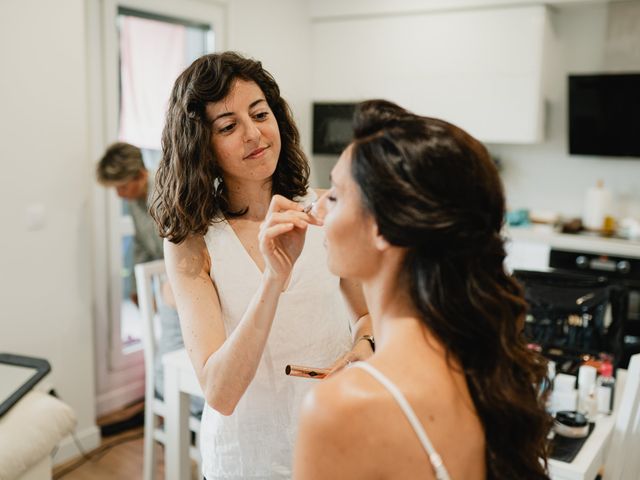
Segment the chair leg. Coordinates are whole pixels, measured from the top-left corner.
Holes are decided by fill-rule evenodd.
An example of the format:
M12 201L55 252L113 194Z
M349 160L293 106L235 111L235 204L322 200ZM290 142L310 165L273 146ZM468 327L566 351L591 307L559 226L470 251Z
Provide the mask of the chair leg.
M199 436L200 435L197 435L196 439L196 459L195 457L197 472L198 476L202 476L202 459L199 446L199 441L197 441Z
M155 480L155 474L156 458L155 449L154 434L156 419L151 405L145 405L144 437L143 468L143 480Z

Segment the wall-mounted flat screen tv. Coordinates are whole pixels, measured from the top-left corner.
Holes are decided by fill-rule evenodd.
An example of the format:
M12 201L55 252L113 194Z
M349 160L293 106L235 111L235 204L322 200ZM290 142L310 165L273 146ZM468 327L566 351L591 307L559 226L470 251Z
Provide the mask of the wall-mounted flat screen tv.
M340 154L352 139L353 134L352 119L355 109L355 103L321 103L317 102L313 104L313 143L312 148L314 154Z
M568 81L569 103L568 107L569 153L580 155L640 157L640 73L625 73L621 74L569 75Z

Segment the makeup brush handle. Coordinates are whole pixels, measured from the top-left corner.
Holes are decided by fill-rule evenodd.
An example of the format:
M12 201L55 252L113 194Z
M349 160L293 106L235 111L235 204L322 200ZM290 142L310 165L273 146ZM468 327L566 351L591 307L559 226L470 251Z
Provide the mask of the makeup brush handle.
M291 376L295 376L307 378L321 379L327 376L330 370L323 368L318 368L302 366L294 365L287 365L285 368L285 374Z

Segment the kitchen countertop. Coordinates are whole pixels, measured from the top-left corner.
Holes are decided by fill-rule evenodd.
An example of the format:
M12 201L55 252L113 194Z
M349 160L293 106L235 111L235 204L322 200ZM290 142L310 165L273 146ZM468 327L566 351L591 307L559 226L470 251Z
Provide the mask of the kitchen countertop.
M598 236L587 233L575 234L567 234L558 232L550 225L535 224L530 226L516 227L505 227L504 232L506 238L516 242L525 242L547 244L552 248L580 252L640 258L640 241Z

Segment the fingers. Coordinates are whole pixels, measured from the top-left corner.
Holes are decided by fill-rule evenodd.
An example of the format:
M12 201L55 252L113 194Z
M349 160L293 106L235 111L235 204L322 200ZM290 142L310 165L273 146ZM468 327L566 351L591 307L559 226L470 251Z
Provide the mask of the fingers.
M280 223L269 227L265 227L261 229L259 236L259 240L261 245L266 241L274 240L274 239L283 234L292 230L296 226L292 223Z
M305 217L305 215L299 212L287 211L285 212L276 212L271 214L266 218L264 223L267 227L278 224L283 223L292 223L298 228L302 229L306 229L308 224L309 223Z
M350 363L355 360L352 355L352 352L348 352L337 360L330 368L330 370L327 376L330 376L338 372L346 367Z
M298 211L302 212L303 208L299 203L290 200L283 196L275 194L272 198L269 206L268 213L277 212L288 210Z
M326 376L330 376L343 369L351 363L361 361L363 361L372 356L373 353L368 346L363 348L363 345L368 345L368 342L357 342L352 349L341 357L331 366L329 374Z
M323 221L324 215L320 215L318 209L318 203L319 202L315 201L310 203L304 207L303 212L309 216L311 220L310 224L311 223L315 225L322 226L324 222Z
M296 215L299 218L303 220L308 224L320 226L323 225L322 218L317 215L314 210L304 206L300 203L290 200L280 195L274 195L271 200L267 214L267 221L270 216L276 213L289 212ZM315 205L315 202L309 205Z
M313 216L321 221L323 221L327 214L328 210L327 211L328 203L328 199L331 193L331 190L328 190L322 194L316 201L312 211Z

